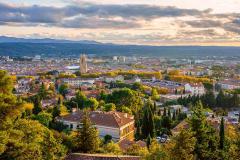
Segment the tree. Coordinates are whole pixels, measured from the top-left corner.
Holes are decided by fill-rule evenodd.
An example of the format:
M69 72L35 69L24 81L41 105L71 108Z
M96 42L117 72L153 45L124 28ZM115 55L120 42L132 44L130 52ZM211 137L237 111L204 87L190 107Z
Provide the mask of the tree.
M47 94L47 91L45 90L47 90L44 84L45 83L42 83L38 92L38 94L40 97L40 99L45 99Z
M106 144L110 142L111 142L112 138L112 136L107 134L107 135L104 136L104 144Z
M114 111L116 108L115 104L111 103L108 103L104 105L104 111L109 112L110 111Z
M216 106L219 107L224 108L225 106L225 96L222 90L220 90L220 91L216 98Z
M56 105L53 107L52 114L52 118L54 119L59 116L60 116L61 111L60 110L60 105Z
M174 109L172 119L174 122L176 119L176 111Z
M85 110L83 117L81 121L82 127L80 127L78 132L77 133L77 150L84 153L92 153L96 152L99 147L99 143L100 143L98 132L96 128L92 126L92 124L89 117L89 115Z
M222 151L224 148L225 138L224 123L224 119L222 116L221 120L220 129L219 135L220 139L219 143L219 147Z
M110 142L106 144L103 148L104 148L104 152L108 154L112 154L117 155L121 154L121 150L118 144L114 143L115 142L111 141Z
M142 147L138 144L132 144L131 146L127 148L126 154L129 155L137 156L146 157L144 156L148 155L148 149L146 147Z
M33 119L40 121L39 122L47 127L49 126L49 124L52 120L52 115L50 113L44 112L43 111L39 113L38 114L33 116Z
M197 140L195 148L195 152L196 154L198 159L213 159L217 158L218 154L218 145L217 141L216 130L210 126L207 122L206 117L204 113L203 107L201 102L198 102L196 106L194 106L192 112L193 112L192 116L189 121L190 122L191 130L195 133L194 137L195 136Z
M142 132L142 138L146 139L148 136L149 135L153 138L155 135L155 127L153 114L150 105L151 107L151 103L149 99L144 108L144 113L142 121L142 128L141 126Z
M155 141L154 139L149 147L149 154L145 155L147 156L143 158L145 159L148 160L160 160L166 158L167 155L166 154L163 149L156 140Z
M171 158L174 160L194 160L194 151L196 140L193 133L189 130L181 130L181 131L176 137L175 136L173 141L174 145L170 152Z
M39 95L36 95L34 98L33 104L34 102L33 114L37 114L41 112L42 110L41 99Z
M171 120L171 111L169 107L168 110L168 116Z
M72 100L75 101L77 103L79 108L82 109L85 107L85 102L86 104L87 98L86 96L83 92L79 91L78 91L75 98Z
M7 95L12 94L13 86L13 82L11 78L7 73L6 71L0 70L0 93L7 94Z
M66 152L66 148L62 145L61 144L61 140L59 139L55 139L52 132L48 129L36 121L24 119L19 119L21 120L16 121L12 129L7 130L8 142L7 140L6 146L4 152L0 155L0 159L37 159L41 160L56 159L61 159L65 156Z
M146 141L146 142L148 149L151 143L152 139L150 135L151 134L149 134Z
M142 92L144 89L143 85L141 83L137 82L136 82L132 85L132 89L136 91Z
M235 92L231 98L230 97L231 107L239 107L240 105L240 99L236 93Z
M60 94L64 97L65 97L68 92L69 86L68 85L64 83L65 84L60 85L59 89L58 90Z
M159 98L160 98L156 88L153 88L151 92L152 101L153 100L159 100Z
M163 116L167 116L166 106L165 108L164 106Z
M111 93L113 94L108 95L106 102L109 103L114 103L116 106L116 110L121 111L124 106L130 108L134 115L135 114L142 108L143 103L140 97L137 92L127 88L122 88L124 89L115 90Z
M201 100L205 107L206 106L212 108L216 106L216 99L214 94L213 91L208 91L206 94L201 97Z
M99 102L94 98L92 97L88 99L85 104L85 107L87 107L91 108L92 111L94 111L98 108Z

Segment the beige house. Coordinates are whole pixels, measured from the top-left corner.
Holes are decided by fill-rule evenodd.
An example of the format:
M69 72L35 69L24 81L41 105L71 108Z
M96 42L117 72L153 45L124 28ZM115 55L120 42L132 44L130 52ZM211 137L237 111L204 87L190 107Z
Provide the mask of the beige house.
M89 117L91 121L98 130L99 131L99 135L102 139L105 135L110 135L112 136L112 140L116 141L120 141L124 139L134 140L134 118L133 116L126 113L123 113L114 111L106 112L96 111L92 111L90 112L89 113ZM68 115L60 117L57 118L57 120L68 126L70 129L75 130L82 126L80 122L83 116L83 112L81 111L77 111Z

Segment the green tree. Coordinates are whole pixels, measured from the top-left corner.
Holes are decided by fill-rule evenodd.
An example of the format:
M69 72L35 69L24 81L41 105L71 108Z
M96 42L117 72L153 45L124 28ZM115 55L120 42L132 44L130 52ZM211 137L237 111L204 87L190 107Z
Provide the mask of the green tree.
M224 94L222 90L220 90L220 91L216 98L216 106L219 107L224 108L226 103L225 95Z
M222 116L221 120L220 129L219 135L220 139L219 143L219 147L222 151L224 149L225 137L225 133L224 129L225 131L224 126L224 119Z
M33 100L34 98L33 102L34 106L33 110L33 114L37 114L41 112L42 110L41 99L39 95L38 95L34 96Z
M22 160L27 159L37 159L41 160L56 159L60 159L64 157L66 153L66 149L62 144L61 146L61 141L59 138L58 140L54 138L53 133L48 129L36 121L23 119L17 120L13 127L7 131L8 133L8 141L6 145L5 151L0 155L0 159L18 159Z
M92 111L94 111L98 108L99 102L96 100L97 99L92 97L88 99L85 104L85 107L87 107L91 108Z
M174 145L173 148L171 150L171 159L174 160L194 160L194 152L196 140L193 133L189 130L181 130L181 131L176 137L175 136L173 141Z
M38 94L40 97L40 99L45 99L47 95L47 90L44 84L45 83L42 83L39 89Z
M141 83L137 82L135 82L132 86L132 88L133 90L142 92L144 89L143 85Z
M107 103L113 103L116 105L116 109L119 111L122 111L122 109L124 106L130 108L133 113L134 114L135 114L141 109L143 104L141 99L137 92L127 88L125 88L118 90L114 90L112 94L108 95L107 99Z
M43 111L39 113L38 114L33 116L33 119L40 121L39 122L47 127L49 126L49 124L52 120L52 115L49 113Z
M72 100L75 101L78 105L78 107L82 109L85 107L85 103L87 102L87 98L85 94L83 92L79 91L78 91L75 98Z
M195 148L195 152L197 156L198 159L213 159L218 158L218 142L215 129L212 128L207 122L206 116L205 116L202 104L200 103L202 102L198 102L196 106L194 106L192 112L193 112L192 117L191 117L189 122L190 122L191 129L195 134L195 136L197 140Z
M68 85L64 83L65 84L60 85L58 90L60 94L64 97L65 97L68 91L69 87Z
M143 158L147 160L159 160L163 159L167 157L167 155L164 151L161 145L159 145L159 143L155 140L154 139L149 147L149 154L145 155L147 156Z
M104 147L104 152L108 154L111 154L118 155L122 153L120 148L118 144L113 142L112 140L111 142L110 142L105 145L104 145L103 149Z
M111 103L108 103L104 105L104 111L109 112L110 111L114 111L116 108L115 104Z
M7 95L12 94L13 86L13 82L11 78L7 73L6 71L0 70L0 93L7 94Z
M98 132L96 128L94 127L93 127L88 114L87 112L84 112L84 115L81 121L82 127L80 127L80 128L77 135L77 150L84 153L93 153L97 151L99 147L100 142Z
M149 99L147 103L146 101L146 104L144 108L144 112L142 122L142 128L141 126L142 132L142 138L146 139L148 136L149 134L152 137L156 136L155 135L155 127L153 114L151 108L151 102Z
M150 135L151 134L149 134L146 141L146 142L148 149L151 144L152 139Z

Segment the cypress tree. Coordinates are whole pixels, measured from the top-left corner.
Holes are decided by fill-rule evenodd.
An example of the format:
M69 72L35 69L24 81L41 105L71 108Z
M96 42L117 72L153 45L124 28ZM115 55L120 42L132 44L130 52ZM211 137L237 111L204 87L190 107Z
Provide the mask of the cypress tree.
M163 116L167 116L166 106L165 108L164 106L164 109Z
M37 114L41 112L42 111L41 104L41 100L39 95L36 95L35 99L34 97L34 101L33 104L34 102L33 114Z
M156 101L154 101L154 112L156 112L157 108Z
M159 116L161 116L161 110L159 108L158 115Z
M176 111L174 109L172 119L174 122L176 119Z
M168 116L171 120L171 111L169 107L168 110Z
M219 135L220 139L219 144L220 142L219 147L222 151L224 148L225 137L224 128L224 119L222 116L221 120L220 129Z
M153 114L150 107L151 107L150 101L148 101L145 106L144 109L144 113L142 123L142 138L145 139L146 139L149 134L150 134L151 137L154 137L155 135L155 126L153 116Z
M147 143L147 144L148 149L151 144L152 139L150 135L148 135L146 143Z

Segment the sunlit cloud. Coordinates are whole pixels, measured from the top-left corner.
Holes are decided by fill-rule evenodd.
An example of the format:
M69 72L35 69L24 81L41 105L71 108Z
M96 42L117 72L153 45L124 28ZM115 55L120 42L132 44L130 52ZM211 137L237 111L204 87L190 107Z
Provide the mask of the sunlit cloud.
M110 0L99 3L93 0L89 1L68 1L61 0L59 5L54 5L55 0L48 1L47 5L43 5L37 1L32 1L30 3L12 0L8 3L0 1L0 35L23 37L42 38L73 39L74 40L84 39L105 42L131 44L136 44L159 45L189 43L195 44L199 41L199 44L209 44L224 43L228 44L232 42L235 44L240 41L240 13L236 12L221 12L218 5L218 13L209 5L205 4L204 7L192 8L190 1L186 0L191 5L181 6L178 0L170 3L160 3L152 1L139 1L135 3L116 3ZM235 5L235 1L228 2ZM209 0L211 2L216 0Z

